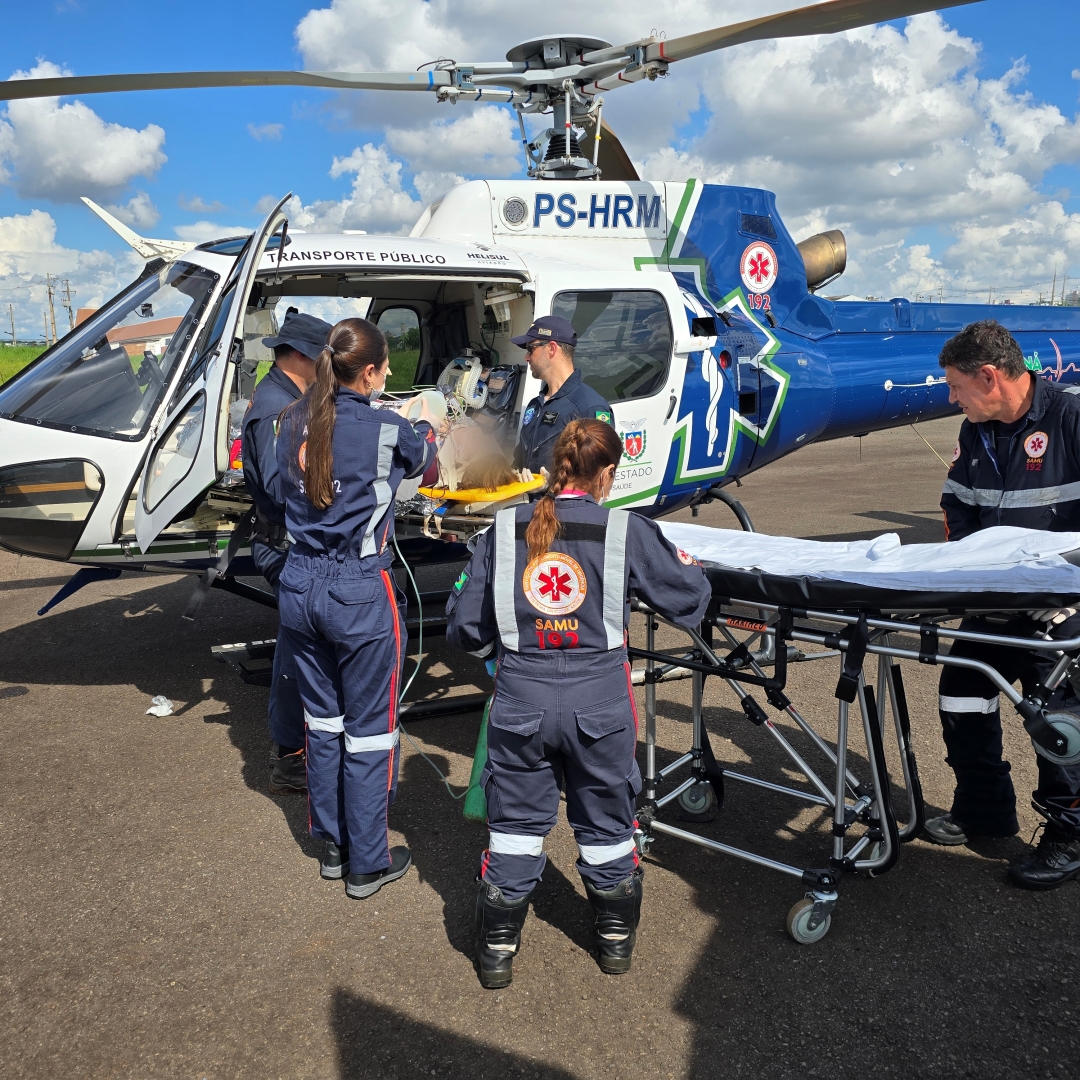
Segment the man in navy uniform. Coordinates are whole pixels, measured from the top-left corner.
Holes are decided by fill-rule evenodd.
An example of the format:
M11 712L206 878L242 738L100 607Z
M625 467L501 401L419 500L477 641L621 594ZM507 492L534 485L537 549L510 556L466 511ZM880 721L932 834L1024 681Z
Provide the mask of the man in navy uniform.
M545 315L535 320L526 333L511 339L512 343L524 348L531 374L543 384L540 394L528 403L522 417L522 425L514 462L515 468L537 474L543 469L550 474L552 451L557 437L571 420L586 417L613 424L612 408L600 395L583 381L581 372L574 367L574 352L578 336L569 321L559 316Z
M332 327L327 322L290 307L276 337L263 338L263 344L274 350L275 362L256 388L244 419L242 460L246 487L255 504L255 522L250 546L256 566L278 594L278 579L287 558L289 543L285 526L285 509L275 450L278 417L284 408L301 397L315 378L315 359L326 343ZM305 721L296 678L294 659L279 634L275 651L269 707L268 724L274 744L268 790L275 795L306 794Z
M1005 328L992 319L971 324L947 342L940 355L951 398L966 415L941 500L948 541L959 540L979 530L998 525L1053 531L1080 531L1080 400L1074 387L1057 385L1028 371L1021 348ZM1011 836L1019 830L1009 763L1003 759L999 695L993 684L975 670L947 665L941 674L939 707L948 758L957 780L951 813L926 821L926 831L937 844L959 845L976 836ZM1080 766L1063 766L1037 755L1039 782L1031 805L1047 822L1037 849L1016 859L1009 868L1009 879L1023 887L1042 890L1054 888L1080 873ZM950 654L985 661L1010 681L1019 679L1026 694L1035 688L1054 666L1056 655L957 640ZM961 627L993 635L1069 638L1080 635L1080 616L1074 608L1031 611L1014 617L1004 626L978 618L965 620ZM1049 708L1080 711L1080 701L1067 680L1047 703Z

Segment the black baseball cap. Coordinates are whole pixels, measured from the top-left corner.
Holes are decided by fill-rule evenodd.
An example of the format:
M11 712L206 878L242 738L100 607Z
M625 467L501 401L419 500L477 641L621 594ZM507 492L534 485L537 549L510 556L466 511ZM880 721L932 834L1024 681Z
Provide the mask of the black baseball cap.
M296 312L290 309L282 323L277 336L263 338L263 344L269 348L275 348L282 345L289 346L310 360L315 360L325 346L333 328L331 324L314 316Z
M576 346L578 338L572 324L564 318L554 315L545 315L535 320L524 335L517 336L510 339L513 344L522 348L533 341L552 341L572 346Z

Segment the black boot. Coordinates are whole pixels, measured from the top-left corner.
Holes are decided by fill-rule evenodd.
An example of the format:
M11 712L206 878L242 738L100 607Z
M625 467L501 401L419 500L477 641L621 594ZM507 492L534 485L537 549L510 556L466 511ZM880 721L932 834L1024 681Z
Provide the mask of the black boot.
M1080 873L1080 835L1051 821L1046 825L1037 848L1021 856L1010 865L1008 875L1013 883L1028 889L1044 891L1060 886Z
M307 794L306 753L304 748L284 753L279 753L277 757L273 758L268 786L269 790L272 794L282 796Z
M339 880L349 873L349 850L341 847L331 841L324 841L324 852L320 866L320 874L324 879L333 880Z
M630 970L643 893L643 873L639 868L610 891L597 890L586 881L586 891L595 913L595 930L601 971L610 974L621 974Z
M522 927L526 919L531 892L517 901L506 901L498 887L481 882L477 897L475 917L476 942L479 977L482 987L495 989L508 986L512 980L512 963L520 946Z

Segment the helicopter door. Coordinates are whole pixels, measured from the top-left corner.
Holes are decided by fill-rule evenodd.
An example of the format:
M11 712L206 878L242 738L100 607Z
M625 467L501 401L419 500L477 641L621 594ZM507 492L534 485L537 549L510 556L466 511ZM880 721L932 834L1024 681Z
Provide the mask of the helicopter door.
M585 274L545 274L539 282L535 309L538 315L547 311L570 320L579 337L574 360L585 381L611 404L613 421L623 443L624 451L615 479L610 505L627 505L655 499L665 468L677 398L675 388L682 382L682 370L674 371L676 342L671 310L682 312L682 301L669 275L617 272L598 274L594 270ZM531 398L540 388L530 377L523 400Z
M253 235L223 290L222 309L208 323L217 342L207 342L208 355L199 377L192 378L189 370L156 430L161 432L152 445L140 484L135 516L135 532L140 549L145 553L161 531L220 477L228 465L228 415L231 378L243 353L243 315L255 276L270 239L288 223L282 208L291 196L283 198Z

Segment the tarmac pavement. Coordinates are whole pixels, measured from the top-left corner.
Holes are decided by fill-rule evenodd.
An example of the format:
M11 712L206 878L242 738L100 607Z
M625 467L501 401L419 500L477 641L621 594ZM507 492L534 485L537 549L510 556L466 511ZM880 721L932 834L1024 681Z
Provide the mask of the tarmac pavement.
M0 552L0 715L6 771L0 802L0 1075L6 1077L674 1077L1068 1077L1080 1068L1078 885L1036 895L1009 886L1004 869L1037 825L1026 799L1035 782L1034 754L1017 718L1006 711L1006 744L1020 801L1021 837L946 850L916 839L887 876L844 878L829 935L813 946L799 946L784 931L784 917L803 890L796 880L668 838L658 838L646 861L644 918L630 975L604 977L589 952L590 910L574 867L576 848L563 818L548 841L549 867L536 894L510 989L482 991L470 961L473 881L486 830L465 820L434 772L405 741L392 841L411 846L415 869L365 902L318 876L319 845L308 837L305 801L267 795L266 691L246 685L209 655L212 644L274 636L275 613L215 591L194 627L180 620L192 580L136 574L89 586L40 619L34 613L71 574L66 566ZM738 493L760 530L822 539L867 537L895 529L906 543L944 539L937 503L945 466L911 428L811 447L750 477ZM757 789L729 784L726 804L705 833L801 865L825 864L829 830L821 815ZM706 719L720 760L781 782L797 780L723 686L708 683ZM952 790L936 713L936 669L904 665L921 777L930 813L948 807ZM406 725L458 793L467 782L479 717L474 714ZM433 640L410 698L490 687L481 665ZM835 665L823 662L793 667L788 694L828 734L834 711ZM689 744L690 682L658 687L660 760L671 760ZM958 419L919 428L942 458L950 459ZM733 525L730 510L717 502L701 510L701 524ZM144 715L156 693L177 703L172 717Z

